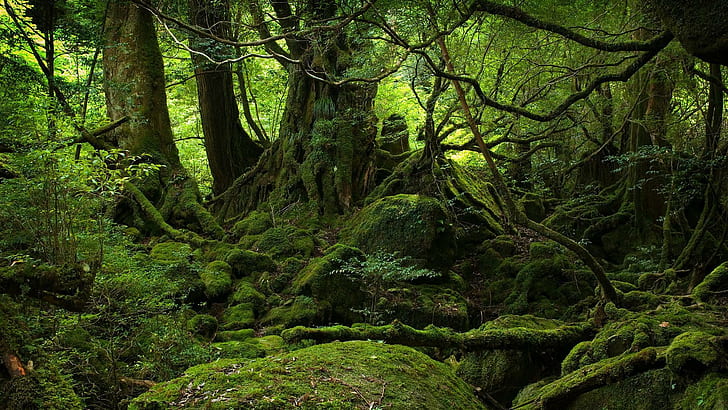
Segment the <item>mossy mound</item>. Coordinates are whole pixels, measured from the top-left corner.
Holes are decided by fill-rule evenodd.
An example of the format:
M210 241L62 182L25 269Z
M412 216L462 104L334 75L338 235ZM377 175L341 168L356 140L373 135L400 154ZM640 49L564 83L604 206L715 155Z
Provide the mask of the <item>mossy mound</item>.
M218 328L218 322L216 318L210 315L204 314L198 314L187 320L186 325L188 331L194 335L199 336L209 341L215 334Z
M254 285L244 280L242 280L237 282L234 292L231 294L229 299L232 304L249 304L253 309L257 313L261 312L264 308L266 297L253 286Z
M686 409L725 410L728 406L728 378L725 374L713 373L709 373L698 382L689 386L685 392L679 403L679 408Z
M281 258L297 256L307 258L311 256L315 248L316 243L314 237L311 232L288 225L289 226L271 228L259 235L251 235L242 237L239 243L240 246L255 250L259 252L268 254L275 258Z
M480 409L484 408L467 384L456 377L447 365L434 361L422 353L407 347L373 342L337 342L314 346L283 355L245 361L235 360L222 360L188 369L184 376L155 386L131 402L129 409L190 408L208 408L213 409L236 408L266 409L309 408L344 409L370 408L415 409Z
M335 319L350 322L359 318L351 312L352 308L360 308L364 302L365 296L360 289L360 285L340 270L348 260L361 260L365 257L359 249L341 244L336 244L327 250L324 256L312 260L295 278L288 293L310 296L319 301L325 302L331 310Z
M255 321L255 313L252 305L248 303L242 303L237 305L231 306L224 310L221 321L220 320L222 330L232 330L248 328L252 327Z
M367 312L371 317L366 318L374 322L388 323L396 319L404 323L417 328L423 328L428 325L452 328L456 330L465 330L469 328L469 320L466 300L459 292L443 286L435 285L404 285L398 287L390 288L381 294L374 312Z
M232 229L232 234L237 238L248 235L254 235L261 234L273 226L271 215L269 212L265 212L254 210L243 219L235 224Z
M722 305L728 304L728 262L724 262L710 273L699 285L695 287L692 293L695 299L699 301L713 303L724 304Z
M455 235L449 214L438 200L427 196L402 194L382 198L364 208L351 219L341 233L342 242L359 248L366 253L371 254L382 252L410 258L424 266L436 268L450 268L455 256Z
M245 250L236 248L231 250L225 255L224 260L232 267L232 271L235 276L239 278L261 272L271 272L276 270L276 264L269 255L264 254L248 250Z
M320 307L311 297L305 296L299 296L287 301L282 305L269 310L261 319L261 324L265 326L276 327L280 330L297 325L313 325L322 316Z
M167 264L175 264L186 263L193 253L191 246L185 243L175 242L162 242L154 246L150 252L150 257L157 262Z
M232 341L213 343L210 347L217 353L217 357L222 359L241 358L247 358L249 359L263 357L267 354L265 351L257 342L248 340L244 341L238 341L232 340Z
M569 307L592 295L595 284L592 274L587 271L575 269L566 257L559 255L554 255L546 259L535 259L520 268L514 282L515 286L504 303L507 305L506 311L515 314L530 313L545 317L556 318L563 318L569 311ZM533 247L532 251L538 254L554 251L551 247L541 246Z
M560 361L569 350L566 346L566 350L536 351L499 349L493 350L468 352L464 355L456 373L467 382L482 389L487 392L499 402L505 404L511 402L521 388L544 377L558 374ZM481 330L522 328L546 330L554 329L564 324L560 321L540 318L529 315L520 316L506 315L480 326Z
M215 261L208 264L200 274L200 278L205 286L205 294L209 300L213 300L218 301L223 299L231 292L233 283L231 275L233 269L226 262L220 261Z

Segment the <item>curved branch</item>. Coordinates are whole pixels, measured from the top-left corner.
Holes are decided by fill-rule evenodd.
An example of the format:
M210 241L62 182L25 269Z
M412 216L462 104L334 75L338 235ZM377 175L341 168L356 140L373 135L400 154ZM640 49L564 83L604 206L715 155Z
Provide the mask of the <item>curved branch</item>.
M611 52L622 51L651 51L660 50L666 46L673 38L673 34L669 31L665 31L650 40L644 41L630 41L619 43L609 43L587 37L565 27L552 23L543 21L528 14L519 8L495 3L485 0L477 0L472 6L474 10L484 12L509 18L520 22L527 26L551 32L590 48Z

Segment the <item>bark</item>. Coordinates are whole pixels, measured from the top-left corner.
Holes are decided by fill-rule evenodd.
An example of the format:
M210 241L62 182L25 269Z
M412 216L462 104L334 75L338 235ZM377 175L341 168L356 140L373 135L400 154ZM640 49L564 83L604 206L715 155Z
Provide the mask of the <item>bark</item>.
M251 173L240 178L216 205L221 216L232 217L251 211L266 200L275 208L279 209L298 201L316 203L321 214L336 214L345 212L362 201L372 188L375 181L375 154L376 120L372 111L376 84L335 84L350 67L349 59L359 50L350 44L344 31L322 30L307 38L292 36L286 39L291 58L301 63L287 63L288 77L288 91L278 139ZM298 8L307 12L305 16L294 15L288 1L272 1L282 32L294 32L309 19L322 20L336 16L336 1L311 1ZM258 25L260 34L264 35L270 31L262 20Z
M135 156L145 154L150 156L157 162L172 168L180 168L177 149L173 140L168 109L166 103L165 81L162 56L158 44L152 15L146 10L126 0L110 0L104 35L105 48L103 53L105 90L108 115L113 122L128 115L131 120L112 131L112 139L115 145Z
M232 49L204 39L192 39L192 48L200 53L191 53L195 70L201 119L207 157L213 179L213 193L218 196L229 187L233 181L256 163L262 150L251 138L243 128L240 121L238 108L235 96L231 63L219 64L210 61L207 57L221 62L232 53ZM231 38L229 10L229 3L225 1L213 2L198 0L189 0L191 23L220 38Z
M10 348L4 340L0 340L0 357L7 371L11 378L21 377L26 376L28 372L25 366L20 359Z

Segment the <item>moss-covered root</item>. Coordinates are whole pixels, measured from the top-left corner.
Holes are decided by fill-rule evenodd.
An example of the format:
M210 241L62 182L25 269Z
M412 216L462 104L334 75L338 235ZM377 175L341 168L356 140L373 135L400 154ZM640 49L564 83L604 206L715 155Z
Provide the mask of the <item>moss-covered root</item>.
M665 363L664 353L655 348L651 347L635 353L605 360L585 367L568 374L561 378L538 389L532 397L518 397L513 406L520 409L562 409L572 400L584 393L646 371L663 367Z
M395 321L391 325L381 326L362 325L354 327L338 326L318 328L308 328L300 326L283 331L282 337L289 342L307 339L323 342L338 340L383 340L388 343L410 346L449 347L470 351L492 349L540 349L574 344L593 337L594 331L590 324L567 325L551 329L530 329L521 327L504 329L473 330L462 333L455 332L448 328L429 326L422 331Z
M144 215L146 221L175 240L191 244L200 247L211 242L192 232L179 230L168 224L160 212L149 200L140 189L130 182L125 182L124 188L133 198L138 203Z

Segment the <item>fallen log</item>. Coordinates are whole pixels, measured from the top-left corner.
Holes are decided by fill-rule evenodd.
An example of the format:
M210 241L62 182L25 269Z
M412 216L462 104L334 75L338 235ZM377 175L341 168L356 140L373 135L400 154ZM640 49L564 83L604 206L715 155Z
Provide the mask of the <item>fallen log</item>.
M447 328L429 326L421 331L395 320L392 324L384 326L363 325L354 327L338 326L311 328L300 326L284 330L281 335L287 342L294 342L306 339L322 342L356 340L382 340L391 344L399 344L414 347L427 347L458 348L465 351L500 349L546 349L573 345L581 341L591 339L595 333L593 326L588 323L561 326L553 329L533 329L521 327L482 330L476 329L460 333Z

